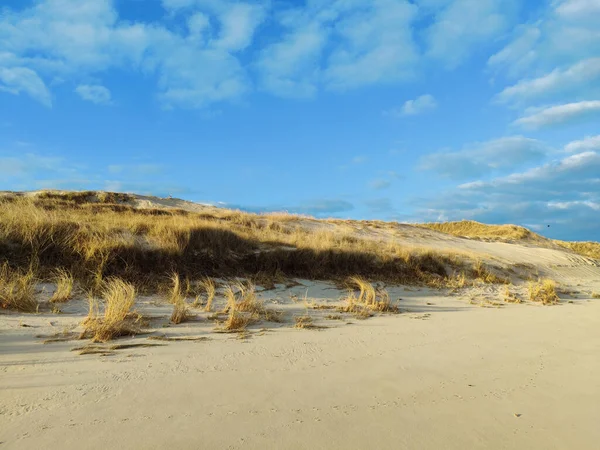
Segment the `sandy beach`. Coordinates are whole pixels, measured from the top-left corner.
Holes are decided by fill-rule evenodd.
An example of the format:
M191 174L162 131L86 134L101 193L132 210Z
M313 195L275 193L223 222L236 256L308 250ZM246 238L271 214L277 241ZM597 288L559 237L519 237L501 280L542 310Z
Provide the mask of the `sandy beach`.
M596 425L600 412L597 399L600 394L598 349L600 345L600 303L581 298L558 306L509 305L502 308L483 308L466 304L464 300L419 292L402 292L407 313L338 325L319 330L276 329L242 340L226 335L212 335L210 341L164 342L165 346L124 350L113 356L81 355L69 351L74 342L43 344L32 336L48 329L54 318L2 316L2 399L0 437L3 448L20 449L55 448L71 449L130 448L159 449L239 448L258 449L403 448L440 449L483 448L492 449L526 448L531 449L596 448L600 433ZM170 336L197 336L202 325L184 324L164 330Z

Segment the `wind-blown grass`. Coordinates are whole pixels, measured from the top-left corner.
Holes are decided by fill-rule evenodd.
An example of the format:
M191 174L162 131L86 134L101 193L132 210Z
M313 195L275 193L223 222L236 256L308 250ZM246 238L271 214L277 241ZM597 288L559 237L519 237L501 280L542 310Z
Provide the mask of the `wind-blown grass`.
M51 303L59 303L68 301L72 298L73 292L74 281L73 277L70 273L63 269L57 269L55 277L56 289L52 296L50 300Z
M35 298L34 291L35 276L32 268L25 270L19 270L11 269L7 262L0 266L0 307L4 309L9 309L22 312L33 313L38 311L38 303Z
M129 335L133 335L139 332L139 318L131 311L135 303L136 291L133 285L122 280L113 278L107 281L103 290L104 302L104 313L100 314L100 310L97 300L90 296L89 315L83 324L85 329L82 337L91 337L94 342L106 342L120 336Z

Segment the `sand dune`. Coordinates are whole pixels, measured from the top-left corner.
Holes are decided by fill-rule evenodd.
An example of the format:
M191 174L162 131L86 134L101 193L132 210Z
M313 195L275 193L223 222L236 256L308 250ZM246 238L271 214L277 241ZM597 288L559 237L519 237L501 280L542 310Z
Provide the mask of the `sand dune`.
M401 314L378 314L366 321L331 309L343 303L346 292L333 282L296 279L296 285L278 284L274 290L257 289L259 298L282 313L283 323L257 323L242 335L215 332L215 324L201 308L190 308L196 318L180 325L168 324L172 306L158 295L139 296L135 307L150 319L145 334L94 346L100 353L82 355L72 349L91 344L76 338L88 309L85 295L78 295L54 313L28 314L4 311L0 316L0 447L10 449L96 449L117 447L130 449L336 449L535 449L598 449L600 408L599 401L600 304L592 295L600 290L600 262L546 242L497 242L462 238L411 225L329 221L302 218L305 227L345 228L363 239L390 240L419 248L446 249L479 257L513 273L514 290L524 296L525 281L519 278L521 267L558 281L561 300L555 307L531 303L509 304L502 301L503 286L484 284L458 289L435 289L421 285L385 287ZM136 207L188 208L196 212L212 207L171 199L137 197ZM316 327L307 329L292 328L294 316L309 315ZM39 285L39 295L49 297L52 287ZM222 308L225 300L219 295L214 308Z

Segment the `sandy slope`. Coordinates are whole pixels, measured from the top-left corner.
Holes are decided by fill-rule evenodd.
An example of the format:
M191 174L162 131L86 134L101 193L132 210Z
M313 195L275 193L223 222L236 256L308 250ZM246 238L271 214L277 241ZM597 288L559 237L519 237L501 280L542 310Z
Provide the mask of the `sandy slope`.
M23 449L55 448L68 449L132 448L223 449L333 449L389 448L434 449L444 448L531 449L598 448L600 407L600 358L600 303L581 297L554 307L511 305L499 309L472 307L462 297L445 297L427 290L416 291L393 288L393 298L402 297L403 314L349 323L319 321L330 328L319 330L298 330L285 327L254 335L246 341L210 332L212 328L203 322L175 326L161 330L170 335L210 335L213 340L197 342L167 342L165 346L120 351L116 356L81 355L68 351L78 342L43 344L32 336L81 319L69 314L54 316L0 316L1 336L0 440L2 448ZM310 294L324 301L334 301L337 294L326 286L307 283ZM275 302L285 303L286 290L263 293Z

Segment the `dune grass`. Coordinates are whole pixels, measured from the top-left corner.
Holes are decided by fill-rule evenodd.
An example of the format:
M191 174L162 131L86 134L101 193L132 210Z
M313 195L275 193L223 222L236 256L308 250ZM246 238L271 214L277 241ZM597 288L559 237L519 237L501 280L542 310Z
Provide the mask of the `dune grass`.
M50 303L60 303L69 301L73 297L74 281L73 276L67 271L63 269L57 269L56 274L54 280L56 284L56 289L51 298L50 299Z
M384 312L399 313L399 308L393 304L387 291L381 288L376 289L370 282L363 278L358 276L353 276L347 279L347 284L350 290L346 300L347 304L339 309L340 311L352 313L361 318L369 317L376 312ZM355 290L359 292L357 297Z
M576 242L558 241L554 241L559 245L563 247L567 248L580 255L600 260L600 243L596 242Z
M537 234L532 232L526 228L515 225L489 225L469 220L465 220L454 222L432 223L420 224L420 226L456 236L463 237L483 239L502 240L522 240L530 238L539 239L544 239Z
M112 278L105 282L103 291L104 303L104 311L101 315L98 302L94 297L90 296L89 303L89 312L88 316L83 323L84 327L84 331L82 337L91 337L94 342L106 342L118 337L126 335L134 335L140 332L140 316L133 313L132 309L135 303L136 291L133 285L117 278Z
M553 280L547 279L543 279L536 282L530 282L528 286L529 300L533 302L540 303L544 305L553 305L559 303L559 298L556 291L556 284Z
M210 312L212 308L212 304L216 294L216 284L214 280L208 277L202 277L198 282L199 287L204 293L206 297L205 308L204 308L206 312Z
M509 286L506 286L504 292L503 300L507 303L519 304L523 302L522 301L521 298L510 289Z
M394 243L357 238L331 228L312 229L296 226L297 217L264 216L225 210L208 213L192 213L180 210L136 209L124 203L100 203L93 193L74 193L61 195L54 193L32 198L4 196L0 198L0 252L13 267L26 268L33 259L39 261L40 277L51 277L56 267L63 267L85 288L100 291L104 279L116 276L134 284L139 288L158 289L165 274L175 272L183 278L197 280L206 277L250 277L258 275L280 279L281 275L314 279L340 279L354 274L399 283L425 283L433 279L448 278L448 268L462 265L464 261L449 253L410 249Z
M185 296L182 291L182 284L179 276L177 273L173 273L170 278L172 284L171 287L168 299L169 303L173 304L173 311L170 320L173 324L180 324L190 319L191 315L187 305ZM186 291L189 291L189 287Z
M34 292L35 280L34 272L31 267L26 270L18 270L12 269L6 262L0 266L0 307L4 309L9 309L29 313L34 313L38 311L38 303L35 298Z

